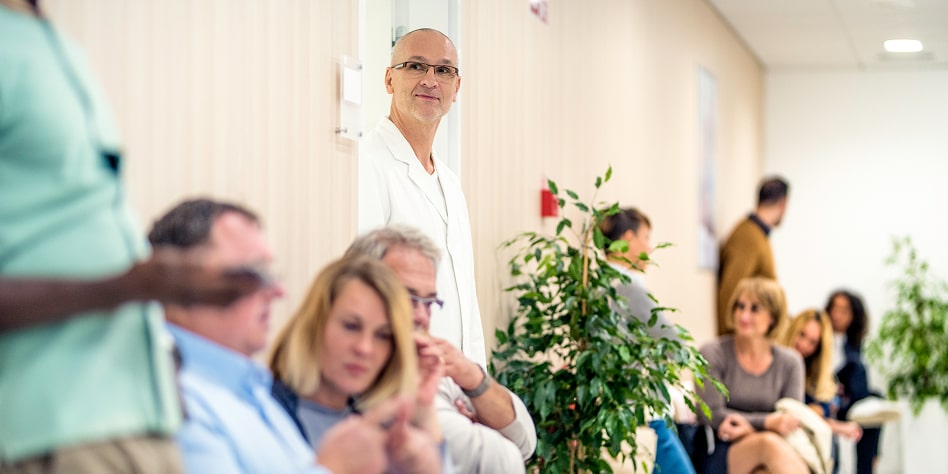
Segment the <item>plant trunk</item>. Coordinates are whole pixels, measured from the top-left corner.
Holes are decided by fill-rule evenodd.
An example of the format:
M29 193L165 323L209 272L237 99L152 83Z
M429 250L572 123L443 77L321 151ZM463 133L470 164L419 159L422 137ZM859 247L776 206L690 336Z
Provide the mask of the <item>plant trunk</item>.
M576 468L576 461L585 459L585 447L577 437L569 441L570 451L570 465L569 470L570 474L592 474L588 471Z
M582 275L582 279L581 284L584 291L587 289L589 277L589 230L584 237L583 248ZM582 307L582 315L585 317L588 311L585 297L581 303Z

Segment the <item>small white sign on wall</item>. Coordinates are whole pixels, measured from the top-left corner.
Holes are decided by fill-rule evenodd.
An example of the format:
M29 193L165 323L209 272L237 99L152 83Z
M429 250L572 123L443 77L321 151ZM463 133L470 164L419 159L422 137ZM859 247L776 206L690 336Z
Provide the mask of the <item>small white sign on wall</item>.
M343 66L342 91L342 99L352 104L358 105L362 105L362 87L363 77L361 66L357 68L349 66Z
M362 120L363 74L362 64L354 58L344 55L340 59L340 67L339 86L340 90L339 121L335 131L339 136L353 140L357 140L361 138L363 130Z

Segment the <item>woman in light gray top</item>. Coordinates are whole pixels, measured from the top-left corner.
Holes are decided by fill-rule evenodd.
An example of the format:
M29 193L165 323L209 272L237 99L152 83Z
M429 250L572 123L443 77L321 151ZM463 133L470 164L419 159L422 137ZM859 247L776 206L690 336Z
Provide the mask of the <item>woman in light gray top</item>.
M626 309L614 303L614 309L621 314L634 317L647 325L654 313L656 322L648 327L648 334L654 339L665 338L681 342L679 330L660 309L646 289L643 274L649 261L646 257L652 248L650 240L652 224L648 217L637 208L624 208L620 212L610 215L603 219L599 226L608 243L605 244L609 265L628 277L629 281L616 286L616 293L627 301ZM654 431L657 438L653 470L657 472L680 474L695 474L695 469L681 440L674 430L667 426L660 413L647 420L649 427ZM624 241L627 245L626 251L610 250L611 242ZM620 329L624 333L625 328L620 325ZM670 404L664 410L671 410Z
M795 351L775 344L773 339L788 317L783 289L771 279L749 278L739 282L729 305L734 329L734 335L723 337L704 346L701 351L709 363L711 375L726 385L730 393L728 401L710 385L698 392L711 409L712 417L703 421L713 429L715 442L704 463L705 473L750 473L761 469L773 473L807 473L809 468L782 437L800 426L799 421L788 414L774 412L776 402L782 398L791 398L802 402L804 394L804 369L802 359Z

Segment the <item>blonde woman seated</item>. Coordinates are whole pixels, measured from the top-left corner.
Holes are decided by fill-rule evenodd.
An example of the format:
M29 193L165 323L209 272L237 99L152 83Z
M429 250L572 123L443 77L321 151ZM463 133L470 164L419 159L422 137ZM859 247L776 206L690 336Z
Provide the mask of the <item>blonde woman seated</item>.
M786 304L782 288L771 279L749 278L740 281L728 305L734 332L702 347L701 352L708 361L711 375L726 385L731 395L727 400L709 384L698 392L713 412L710 420L702 420L713 429L713 441L709 439L707 449L696 448L704 466L697 472L742 474L759 472L780 473L807 473L810 469L782 437L800 426L799 421L786 413L775 413L775 403L782 398L791 398L802 402L804 391L804 369L799 353L774 343L773 338L786 319Z
M857 423L837 420L831 416L837 394L837 385L832 368L833 329L828 315L821 310L809 309L794 318L778 339L781 344L794 349L803 357L805 369L805 403L826 420L834 434L858 441L862 435L862 429Z
M269 363L274 376L273 395L294 421L302 434L314 448L318 447L323 435L338 422L384 403L393 397L409 394L414 398L410 426L398 433L389 433L389 468L398 472L428 473L452 471L444 449L433 401L443 370L437 348L412 335L412 310L407 292L393 273L383 264L370 258L345 258L329 265L317 276L300 307L278 336ZM430 449L440 444L440 449Z

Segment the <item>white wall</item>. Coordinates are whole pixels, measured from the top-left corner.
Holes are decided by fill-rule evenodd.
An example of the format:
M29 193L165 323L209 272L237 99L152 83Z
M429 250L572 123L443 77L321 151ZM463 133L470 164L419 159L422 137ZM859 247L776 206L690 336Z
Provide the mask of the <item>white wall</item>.
M890 254L892 236L910 235L922 256L930 262L933 272L943 278L948 277L948 247L941 242L948 227L938 208L948 201L948 77L948 71L905 72L769 73L766 79L765 114L765 171L783 174L791 182L790 203L783 225L772 234L778 277L785 286L792 315L810 305L822 306L831 290L844 285L863 294L870 314L870 335L879 325L879 320L895 299L889 283L899 272L884 265L884 258ZM876 373L871 385L882 388L882 381ZM883 442L883 460L886 448L894 444ZM888 462L897 462L890 450Z
M894 298L887 283L897 272L884 266L883 260L890 252L893 235L910 235L938 274L948 276L948 248L941 241L947 228L945 220L935 209L948 198L948 71L910 73L772 73L767 76L765 116L765 171L783 174L791 183L790 201L784 223L772 236L779 279L785 284L792 313L813 305L823 305L830 290L843 284L863 293L872 319L879 318Z
M555 180L562 189L573 189L585 199L592 199L594 178L613 165L613 180L602 188L599 199L641 208L653 221L652 241L676 244L652 255L660 265L648 266L648 286L662 304L680 309L670 317L690 330L699 345L714 337L715 272L697 268L699 153L701 148L698 97L699 66L711 72L717 80L716 219L719 238L752 205L752 192L761 174L763 147L763 71L759 63L705 0L612 0L550 2L549 24L530 13L527 1L481 0L462 2L463 65L462 184L470 210L479 301L489 347L493 347L494 326L506 327L513 300L502 289L511 283L505 251L498 251L498 244L524 231L550 232L556 221L539 217L539 193L542 176Z
M288 295L274 306L274 330L295 308L316 272L344 251L356 234L357 143L334 134L339 124L340 57L358 55L358 0L316 2L308 0L188 1L47 0L43 3L53 23L84 49L112 107L123 138L124 180L131 203L146 226L184 198L202 195L242 203L260 214L275 255L274 272L283 279Z

